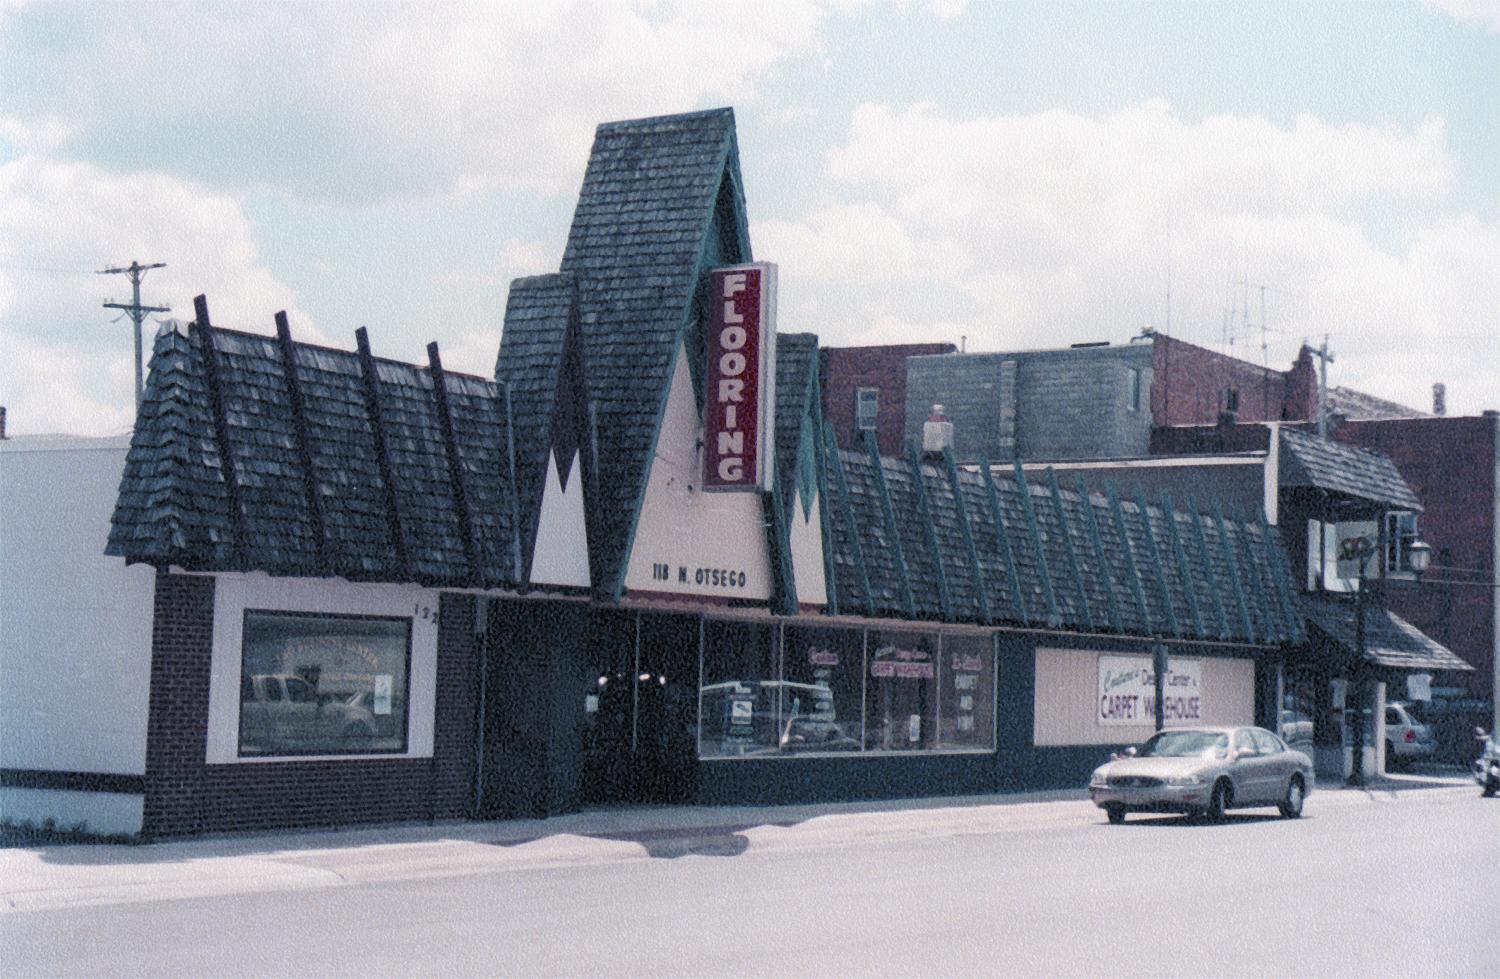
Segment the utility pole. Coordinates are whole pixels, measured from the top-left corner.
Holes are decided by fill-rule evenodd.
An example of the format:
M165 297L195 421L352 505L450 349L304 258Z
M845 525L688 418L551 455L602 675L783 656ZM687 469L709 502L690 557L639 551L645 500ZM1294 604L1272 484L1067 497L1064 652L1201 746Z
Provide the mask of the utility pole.
M95 274L125 274L129 276L132 286L132 302L128 304L109 302L103 303L103 307L124 310L134 323L135 375L135 402L138 413L143 397L143 370L142 325L146 314L153 312L170 312L170 307L141 306L140 285L144 273L150 270L165 267L165 262L142 265L133 260L130 266L101 269Z
M1327 439L1328 410L1327 405L1328 395L1327 390L1328 364L1334 361L1334 356L1328 351L1328 335L1325 334L1320 348L1312 352L1320 358L1320 369L1319 392L1317 411L1318 434L1320 438Z

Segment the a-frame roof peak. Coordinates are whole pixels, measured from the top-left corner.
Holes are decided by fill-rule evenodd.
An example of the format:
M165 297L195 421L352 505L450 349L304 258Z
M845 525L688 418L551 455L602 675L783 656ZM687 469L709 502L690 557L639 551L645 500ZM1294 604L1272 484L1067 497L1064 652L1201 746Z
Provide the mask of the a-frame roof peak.
M749 261L750 255L732 109L605 123L598 126L560 269L576 277L588 400L599 435L599 472L611 474L599 486L602 527L590 546L598 548L599 588L606 595L619 593L676 357L682 345L692 354L701 349L693 329L699 276L706 268Z

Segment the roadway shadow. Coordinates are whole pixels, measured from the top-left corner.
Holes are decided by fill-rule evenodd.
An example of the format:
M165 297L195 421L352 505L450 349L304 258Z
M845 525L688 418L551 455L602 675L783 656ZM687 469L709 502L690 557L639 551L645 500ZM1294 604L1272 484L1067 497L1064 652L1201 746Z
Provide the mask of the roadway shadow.
M1099 825L1112 829L1136 827L1144 829L1169 827L1212 828L1261 823L1287 821L1273 810L1267 813L1251 812L1247 813L1227 812L1221 821L1215 822L1199 817L1168 813L1130 813L1123 824L1113 825L1102 819ZM1301 819L1309 818L1304 814Z
M744 834L746 830L768 826L787 828L797 825L797 820L721 826L696 826L611 832L579 832L574 834L585 838L638 844L653 858L672 859L692 855L722 857L738 856L749 848L749 838ZM555 834L541 834L524 837L478 841L505 848L510 848L539 841Z

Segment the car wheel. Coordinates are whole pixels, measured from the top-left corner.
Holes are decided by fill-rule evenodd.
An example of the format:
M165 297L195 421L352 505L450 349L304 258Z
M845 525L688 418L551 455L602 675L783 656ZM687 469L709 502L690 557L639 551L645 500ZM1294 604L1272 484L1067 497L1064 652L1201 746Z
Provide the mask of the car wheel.
M1396 753L1392 742L1387 740L1385 744L1385 754L1388 771L1395 771L1403 767L1401 758Z
M1126 812L1123 806L1117 805L1110 805L1105 807L1107 817L1109 824L1122 824L1125 820Z
M1482 790L1482 797L1489 798L1495 796L1500 789L1500 780L1492 776L1485 783Z
M1222 780L1215 783L1204 815L1207 820L1215 823L1220 822L1224 819L1225 813L1232 803L1232 791L1228 782Z
M1293 776L1289 782L1283 799L1278 808L1283 817L1289 819L1295 819L1301 816L1305 795L1305 789L1300 776Z

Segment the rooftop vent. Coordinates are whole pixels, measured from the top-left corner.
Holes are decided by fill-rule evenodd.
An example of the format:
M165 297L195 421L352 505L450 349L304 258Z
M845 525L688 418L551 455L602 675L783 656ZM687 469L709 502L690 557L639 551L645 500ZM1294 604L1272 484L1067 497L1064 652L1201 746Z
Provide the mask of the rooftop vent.
M934 404L930 415L923 427L923 454L941 454L952 445L954 427L951 421L945 416L943 405Z

